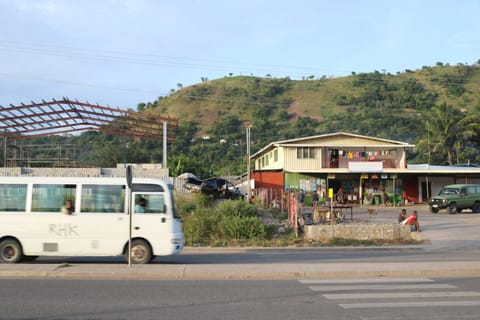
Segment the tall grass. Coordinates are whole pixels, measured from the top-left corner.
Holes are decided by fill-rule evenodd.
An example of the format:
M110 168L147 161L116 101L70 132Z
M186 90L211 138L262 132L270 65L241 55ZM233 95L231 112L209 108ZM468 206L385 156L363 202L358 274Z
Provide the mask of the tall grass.
M262 243L271 238L276 231L275 227L264 225L257 215L259 211L257 207L244 201L223 200L215 201L199 194L189 201L180 198L178 202L178 209L183 221L183 228L186 246L219 245L226 245L239 242L255 244Z

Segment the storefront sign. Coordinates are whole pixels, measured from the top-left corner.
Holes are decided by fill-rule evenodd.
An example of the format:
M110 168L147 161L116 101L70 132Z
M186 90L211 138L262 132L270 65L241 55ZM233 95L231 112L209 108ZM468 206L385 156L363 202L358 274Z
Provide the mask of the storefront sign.
M383 171L383 162L381 161L366 161L358 162L350 161L348 164L348 168L350 172L379 172Z

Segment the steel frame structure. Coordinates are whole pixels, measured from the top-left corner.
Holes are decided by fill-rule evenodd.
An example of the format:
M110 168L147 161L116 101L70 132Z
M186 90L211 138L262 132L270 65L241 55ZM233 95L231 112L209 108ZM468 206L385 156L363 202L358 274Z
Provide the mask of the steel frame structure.
M169 130L178 127L178 119L158 116L89 103L70 100L66 97L61 100L43 101L39 103L31 102L31 104L11 105L7 107L0 106L0 136L7 141L12 141L37 137L55 135L86 131L95 131L108 133L116 135L123 135L141 139L156 140L162 140L165 133L169 142L173 142L175 135L175 130ZM169 128L168 133L164 129L165 125Z
M4 146L4 166L7 166L7 142L40 137L58 135L86 131L94 131L123 136L128 136L138 139L154 140L163 141L163 165L166 166L167 142L173 142L175 137L175 130L178 126L178 119L147 114L84 102L74 101L64 97L62 100L43 101L39 103L23 104L15 106L11 104L8 108L0 105L0 136Z

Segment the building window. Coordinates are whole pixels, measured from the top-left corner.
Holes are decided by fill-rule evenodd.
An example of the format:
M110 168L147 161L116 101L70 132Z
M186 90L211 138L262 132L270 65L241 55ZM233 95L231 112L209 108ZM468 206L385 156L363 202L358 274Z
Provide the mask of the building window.
M314 147L297 147L297 159L315 159L316 156Z
M274 150L274 161L277 162L278 160L278 150Z

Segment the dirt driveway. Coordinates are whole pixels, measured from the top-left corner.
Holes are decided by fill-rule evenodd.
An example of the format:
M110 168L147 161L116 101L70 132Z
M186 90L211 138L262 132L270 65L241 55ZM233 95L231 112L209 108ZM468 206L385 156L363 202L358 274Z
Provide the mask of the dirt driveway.
M377 207L377 216L373 218L369 217L367 209L371 207L358 207L354 208L354 221L369 221L379 223L388 223L397 222L398 216L402 208L407 209L407 215L414 210L418 211L420 225L422 231L420 236L431 243L431 249L454 248L480 248L480 214L474 214L469 211L466 211L452 215L443 210L436 214L430 213L428 205L415 205L411 206L389 207Z

